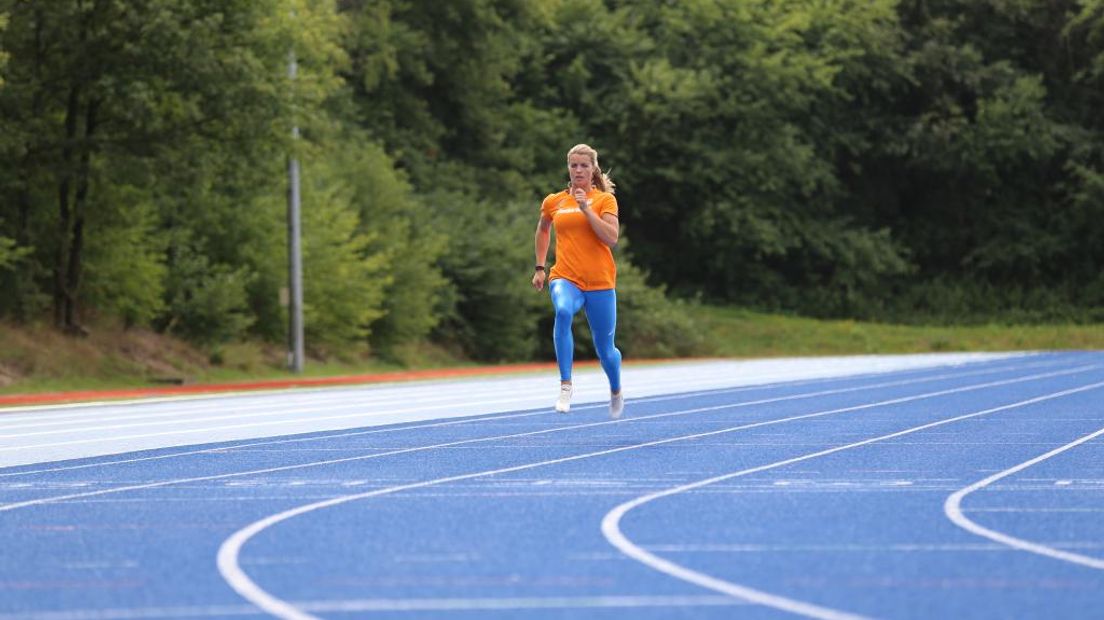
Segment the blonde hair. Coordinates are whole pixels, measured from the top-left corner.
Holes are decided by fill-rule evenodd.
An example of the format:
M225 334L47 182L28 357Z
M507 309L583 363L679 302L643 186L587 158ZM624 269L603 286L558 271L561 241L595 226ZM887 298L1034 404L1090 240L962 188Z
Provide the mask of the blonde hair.
M568 151L567 156L569 158L573 155L587 155L593 168L591 181L593 186L597 188L601 191L613 194L615 191L615 185L608 174L604 173L599 166L598 161L598 154L595 149L586 144L577 144Z

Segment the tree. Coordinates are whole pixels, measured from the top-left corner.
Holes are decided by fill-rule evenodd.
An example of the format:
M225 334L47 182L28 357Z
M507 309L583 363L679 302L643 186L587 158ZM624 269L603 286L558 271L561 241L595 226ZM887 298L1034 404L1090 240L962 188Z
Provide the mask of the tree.
M4 46L12 55L9 87L0 92L0 105L5 111L5 127L17 138L6 144L5 160L16 162L5 181L17 190L17 240L27 242L34 233L36 258L51 267L54 323L62 328L79 330L79 307L85 274L86 229L98 184L109 180L95 173L117 165L139 166L170 150L177 141L250 141L266 134L285 106L276 87L280 78L277 62L282 60L275 29L263 27L276 3L89 0L64 0L50 3L13 3L8 7L11 23L4 36ZM53 194L53 214L43 212L40 201Z

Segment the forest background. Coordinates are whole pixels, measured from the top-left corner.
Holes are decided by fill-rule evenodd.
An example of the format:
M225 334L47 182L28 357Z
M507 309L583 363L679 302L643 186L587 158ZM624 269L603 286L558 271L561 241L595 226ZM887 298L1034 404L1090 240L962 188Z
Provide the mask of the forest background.
M547 299L531 290L532 237L541 198L566 184L565 153L574 143L591 143L616 182L622 227L619 262L619 347L633 358L713 354L702 308L913 325L1099 325L1104 312L1104 0L0 0L0 318L7 329L44 329L78 338L116 330L163 334L218 357L235 342L282 343L287 337L286 165L292 153L303 162L303 245L306 343L314 358L405 360L430 346L454 359L491 362L551 359L551 315ZM10 374L21 363L15 346L0 355ZM299 65L296 79L287 74L292 51ZM581 322L580 353L590 346Z

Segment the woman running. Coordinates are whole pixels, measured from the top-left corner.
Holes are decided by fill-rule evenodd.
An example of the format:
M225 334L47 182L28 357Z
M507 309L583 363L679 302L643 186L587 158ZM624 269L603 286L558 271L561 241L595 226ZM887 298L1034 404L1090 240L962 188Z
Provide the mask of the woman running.
M608 378L611 394L609 410L610 418L619 418L623 412L624 400L620 381L621 353L614 345L616 322L616 267L611 249L616 245L619 235L618 207L612 181L599 167L597 151L586 144L578 144L566 154L570 184L566 190L551 194L543 200L534 240L536 261L532 284L537 291L542 291L547 279L555 312L553 340L561 379L560 395L555 405L556 412L567 413L571 404L573 349L572 319L584 307L600 363ZM556 233L555 263L549 271L545 266L552 226Z

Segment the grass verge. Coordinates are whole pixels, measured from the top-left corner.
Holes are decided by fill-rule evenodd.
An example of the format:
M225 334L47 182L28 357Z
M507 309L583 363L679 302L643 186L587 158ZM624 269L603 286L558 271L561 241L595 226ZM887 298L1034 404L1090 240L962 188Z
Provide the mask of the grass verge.
M756 357L781 356L910 353L982 351L1061 350L1104 349L1104 325L1007 325L993 324L970 326L921 326L869 323L846 320L823 320L758 313L739 309L699 306L694 317L708 335L712 354L725 357Z
M88 337L72 338L43 325L22 326L0 323L0 394L23 394L80 390L119 389L195 383L221 383L289 379L283 346L251 342L234 344L204 351L179 340L145 330L98 326ZM702 331L707 347L699 353L703 356L742 358L790 356L984 351L1075 350L1104 349L1104 325L1037 325L919 326L868 323L845 320L823 320L759 313L738 309L708 306L689 306L692 318ZM475 365L431 344L413 345L397 353L395 361L383 361L355 351L338 358L308 360L302 378L328 377L397 371L464 367Z

